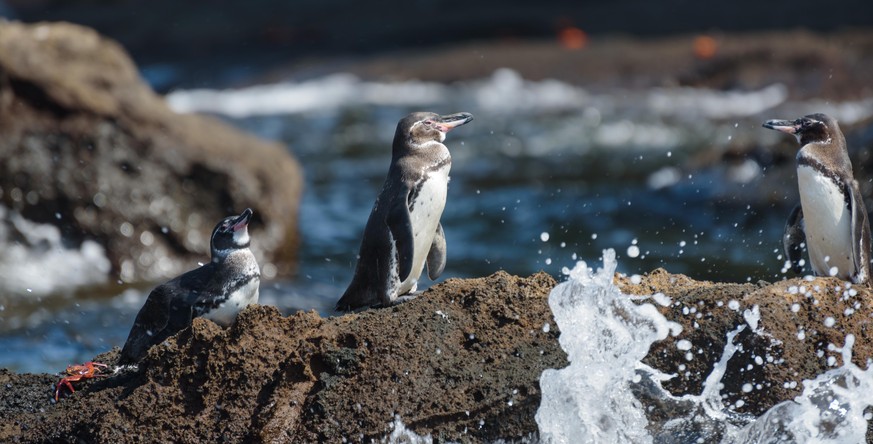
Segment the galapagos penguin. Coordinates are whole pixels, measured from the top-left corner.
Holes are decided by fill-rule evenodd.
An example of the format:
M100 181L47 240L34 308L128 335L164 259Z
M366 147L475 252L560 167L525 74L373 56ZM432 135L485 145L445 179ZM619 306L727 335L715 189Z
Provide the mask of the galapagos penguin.
M373 306L385 306L403 300L403 296L414 292L426 263L430 280L438 279L446 264L446 242L440 220L446 201L451 158L448 148L443 144L447 132L472 120L473 116L468 113L445 115L416 111L398 122L393 142L392 157L387 177L372 210L364 232L354 276L350 284L336 305L338 312Z
M137 315L121 354L119 364L137 363L152 345L158 344L191 324L194 317L202 316L224 326L230 325L245 306L258 302L260 271L255 257L249 248L250 244L248 226L253 214L252 209L246 209L241 215L226 218L216 225L211 236L211 262L185 273L155 288L149 295L144 305Z
M784 250L793 271L798 273L802 270L801 259L801 245L805 241L813 273L818 276L834 276L860 284L868 282L870 275L870 257L871 237L867 213L857 182L854 178L845 140L836 120L824 114L816 113L793 120L770 120L764 123L764 127L794 135L802 146L796 157L800 202L792 211L786 224L783 239Z

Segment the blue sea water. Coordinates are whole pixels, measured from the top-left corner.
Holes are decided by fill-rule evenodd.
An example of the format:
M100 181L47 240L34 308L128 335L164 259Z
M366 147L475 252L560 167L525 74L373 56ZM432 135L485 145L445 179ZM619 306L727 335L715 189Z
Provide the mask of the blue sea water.
M302 242L298 275L261 283L261 303L279 306L285 313L314 309L327 316L352 275L363 228L390 162L390 146L397 121L411 111L426 110L444 113L472 112L476 120L451 132L445 142L454 156L447 204L442 220L448 243L448 262L442 278L483 276L501 270L525 276L543 269L559 278L561 269L579 259L596 260L607 247L618 250L619 272L638 275L659 267L699 279L733 281L782 280L781 233L785 218L797 199L793 162L771 163L763 156L723 157L719 154L739 147L765 153L782 140L780 134L760 128L762 120L819 111L829 113L848 125L873 115L873 102L794 103L780 84L744 93L689 89L595 91L556 81L529 81L508 70L498 70L491 77L448 85L422 82L368 82L347 74L229 91L181 90L168 95L170 106L181 112L207 112L261 137L286 143L305 170L305 190L299 214ZM132 288L89 286L0 299L0 366L16 371L55 372L121 344L151 285L145 284Z

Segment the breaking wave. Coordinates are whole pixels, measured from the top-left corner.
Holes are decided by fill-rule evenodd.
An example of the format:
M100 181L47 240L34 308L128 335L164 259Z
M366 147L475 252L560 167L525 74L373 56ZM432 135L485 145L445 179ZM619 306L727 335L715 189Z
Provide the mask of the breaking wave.
M781 84L773 84L754 91L723 91L685 87L638 90L617 90L595 93L583 87L552 79L533 81L522 78L520 73L503 67L487 78L448 85L414 80L395 82L368 81L351 74L336 74L300 82L286 82L226 90L205 89L177 90L165 96L169 105L178 112L205 112L225 115L236 118L264 115L292 114L313 111L334 111L342 108L367 105L420 107L462 104L469 110L491 113L534 113L588 110L589 117L597 119L614 115L676 117L698 120L709 119L732 119L752 116L767 110L784 107L788 116L796 115L797 104L789 102L788 88ZM845 123L853 123L873 115L873 98L855 102L833 103L815 103L814 109L829 114Z
M30 294L41 295L63 290L70 290L77 287L105 282L111 265L102 246L94 241L86 241L78 246L65 245L60 231L56 226L49 224L40 224L27 220L18 213L0 206L0 290L14 294Z

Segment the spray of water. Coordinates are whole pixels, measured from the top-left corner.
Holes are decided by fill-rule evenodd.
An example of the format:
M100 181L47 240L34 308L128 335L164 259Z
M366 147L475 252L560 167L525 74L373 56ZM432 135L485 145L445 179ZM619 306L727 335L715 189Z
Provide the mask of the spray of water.
M583 261L567 272L569 279L555 287L549 296L549 303L561 332L559 342L568 355L569 366L559 370L548 369L541 374L542 401L536 416L541 441L545 443L613 442L704 443L864 443L870 414L864 414L873 404L873 370L863 370L851 363L851 348L856 338L848 334L842 353L843 365L804 382L804 391L795 399L780 403L757 418L733 412L724 405L720 391L727 364L738 348L733 339L746 328L757 329L760 313L756 307L744 314L745 323L727 334L725 350L705 382L701 393L675 397L661 387L661 382L672 377L642 363L652 343L680 333L680 326L665 319L647 299L660 304L669 303L662 294L646 297L625 295L612 283L616 265L614 250L608 250L603 253L604 265L594 273ZM670 419L655 424L648 421L646 411L636 395L642 394L649 405L661 409Z
M581 261L569 273L569 280L557 286L549 295L549 305L562 332L559 341L568 356L569 366L560 370L547 370L541 375L542 402L536 416L542 442L558 443L653 442L646 428L648 422L643 408L627 385L636 378L636 366L648 352L651 343L681 331L680 325L667 321L652 304L636 304L633 299L622 294L612 282L617 263L614 250L605 250L603 256L605 265L595 273Z

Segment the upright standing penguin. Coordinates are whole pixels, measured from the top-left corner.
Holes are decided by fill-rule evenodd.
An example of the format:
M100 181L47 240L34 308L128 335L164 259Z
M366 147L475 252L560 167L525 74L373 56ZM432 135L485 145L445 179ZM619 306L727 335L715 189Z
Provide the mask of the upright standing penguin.
M364 307L391 305L401 296L414 292L425 263L431 280L438 278L444 269L446 258L446 243L440 220L446 201L448 179L452 157L443 142L448 131L472 120L472 114L460 113L442 116L433 113L419 112L409 115L398 123L393 143L391 162L386 180L372 210L364 232L355 273L351 283L336 305L336 310L343 311Z
M805 116L792 121L784 120L770 120L764 123L764 127L795 135L802 146L797 155L798 183L801 203L793 209L787 222L783 239L785 252L794 272L801 272L801 245L805 240L812 269L816 276L834 276L857 283L867 283L870 276L870 259L871 237L867 213L858 185L854 177L844 137L836 121L825 114L818 113Z
M136 318L121 353L119 364L135 363L140 360L152 345L158 344L190 325L194 317L202 316L224 326L230 325L243 308L258 301L260 271L256 259L249 248L250 240L247 228L253 214L252 209L246 209L241 215L228 217L216 225L211 235L211 262L185 273L157 287L151 292Z

